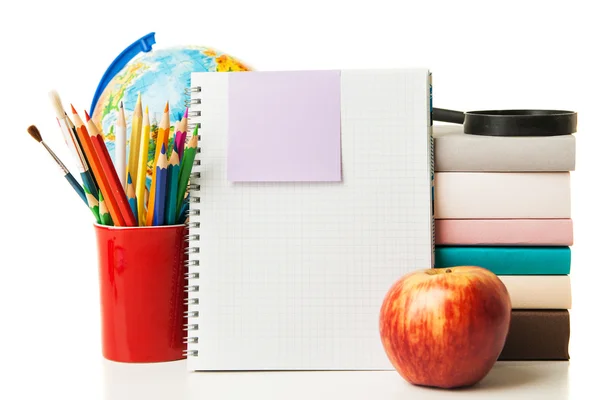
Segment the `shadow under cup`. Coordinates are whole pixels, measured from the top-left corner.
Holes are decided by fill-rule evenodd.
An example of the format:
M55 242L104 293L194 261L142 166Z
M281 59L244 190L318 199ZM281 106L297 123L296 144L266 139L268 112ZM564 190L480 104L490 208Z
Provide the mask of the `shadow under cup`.
M184 274L186 225L147 227L115 227L95 224L100 284L102 339L102 351L105 358L113 361L133 363L174 361L185 358L184 325L185 278Z

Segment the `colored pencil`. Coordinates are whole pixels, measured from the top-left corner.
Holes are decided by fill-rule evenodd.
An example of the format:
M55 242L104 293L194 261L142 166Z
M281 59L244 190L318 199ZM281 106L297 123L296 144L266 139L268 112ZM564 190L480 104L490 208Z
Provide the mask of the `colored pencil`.
M114 224L111 217L101 192L99 192L99 212L101 224L109 226L113 226Z
M60 97L56 91L51 91L49 95L55 114L65 142L70 151L78 169L83 182L83 186L95 200L97 202L98 191L96 182L90 170L88 162L82 150L81 145L77 137L73 124L68 117L63 107Z
M101 220L99 212L99 202L97 198L95 197L90 193L89 193L88 189L84 187L84 189L88 205L95 217L97 223L101 223Z
M128 172L127 183L127 198L132 211L133 215L137 222L138 215L137 210L137 202L134 185L131 178L131 174L129 173Z
M196 154L198 142L198 126L196 125L192 136L183 153L183 159L181 163L180 173L178 185L177 205L177 209L181 209L183 200L187 189L188 188L190 176Z
M166 207L166 225L173 225L177 222L177 218L179 209L177 205L178 184L180 167L180 162L178 149L176 144L175 144L170 158L167 173L167 186L166 190L167 196Z
M152 166L153 175L156 172L157 164L160 153L159 152L163 145L165 146L165 152L167 150L170 131L169 106L169 103L167 102L158 130L158 134L155 147L155 155ZM151 182L151 188L150 186L146 218L146 226L153 226L155 205L156 183L156 176Z
M148 156L148 151L150 132L151 129L149 119L148 107L147 107L143 116L142 131L139 146L139 154L137 158L138 162L137 173L135 184L137 202L138 220L138 225L143 227L146 223L145 197Z
M108 210L115 225L120 226L132 226L133 218L125 196L124 191L118 181L115 170L107 151L102 138L86 112L86 116L88 119L88 127L86 127L72 105L72 109L74 122L77 128L77 134L82 144L83 149L90 162L90 166L98 182L99 188L103 195ZM129 215L124 215L124 210L129 211Z
M123 106L123 102L121 100L119 111L117 115L117 120L115 132L115 159L116 171L122 186L125 190L126 186L126 154L127 132L125 117Z
M107 179L107 175L100 162L99 157L92 143L88 130L72 105L71 105L74 123L76 127L77 135L82 145L82 148L89 162L90 166L99 186L99 190L103 195L104 202L114 224L118 226L124 226L125 224L122 214L117 204L116 198ZM102 206L102 202L99 193L99 202Z
M175 141L179 150L180 155L183 154L183 149L184 151L187 136L188 116L188 109L186 108L184 115L180 122L179 127L179 131L177 132L178 136L176 136L176 140Z
M183 200L183 204L179 212L178 218L177 221L178 224L182 224L185 223L188 217L189 205L189 196L188 196Z
M172 146L173 146L170 151L167 152L167 159L170 159L171 154L178 140L178 139L181 134L180 129L180 121L178 120L176 120L174 124L174 128L173 133L174 131Z
M155 175L156 188L154 209L153 218L153 226L159 226L164 225L165 219L166 188L167 184L167 169L166 146L162 143L161 151L157 163Z
M72 175L67 168L58 157L43 140L41 134L35 125L32 125L28 127L27 131L33 139L34 138L39 144L40 142L43 146L52 157L61 170L64 176L69 183L86 205L88 204L84 190L82 187Z
M116 201L116 205L120 212L124 221L124 226L137 226L135 219L127 201L124 189L119 183L118 177L102 136L86 111L85 113L88 131L92 145L95 150L102 168L106 175L109 188L113 190L112 195L114 195Z
M65 120L69 128L73 133L74 137L76 138L85 160L86 160L87 174L81 177L85 186L87 186L91 194L98 198L99 192L99 187L96 179L90 166L89 165L89 161L86 156L80 141L79 141L74 123L71 120L65 112Z
M129 146L129 157L127 165L127 170L131 175L132 180L137 188L137 176L139 165L138 161L140 153L140 142L142 134L142 118L143 120L142 110L141 93L138 93L138 96L131 123L131 132Z

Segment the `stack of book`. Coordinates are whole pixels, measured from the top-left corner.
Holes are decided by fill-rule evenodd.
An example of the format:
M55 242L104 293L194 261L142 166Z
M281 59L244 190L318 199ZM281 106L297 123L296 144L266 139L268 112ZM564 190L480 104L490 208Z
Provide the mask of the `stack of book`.
M462 125L434 125L435 163L434 215L436 220L435 231L436 243L435 268L468 265L477 265L495 272L507 287L513 307L510 331L500 360L567 360L570 331L571 285L569 279L573 238L570 197L570 172L575 170L575 135L540 137L500 137L463 134Z

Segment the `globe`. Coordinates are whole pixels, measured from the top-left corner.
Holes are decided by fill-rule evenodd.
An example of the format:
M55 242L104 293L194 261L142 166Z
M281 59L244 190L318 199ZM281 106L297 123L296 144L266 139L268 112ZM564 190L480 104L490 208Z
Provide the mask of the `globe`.
M199 46L186 46L154 50L147 53L141 53L126 64L124 68L108 83L99 98L93 112L92 119L103 135L109 153L114 161L114 130L121 101L123 104L127 125L127 134L128 142L131 135L131 119L139 93L141 97L143 108L148 107L151 124L151 139L149 143L147 174L152 175L152 160L154 160L155 148L154 140L157 134L158 124L161 119L167 102L169 102L170 118L172 130L176 122L182 118L190 95L185 91L189 89L191 72L218 72L249 71L250 69L236 58L211 48ZM125 153L129 156L129 147ZM172 148L172 137L170 147Z

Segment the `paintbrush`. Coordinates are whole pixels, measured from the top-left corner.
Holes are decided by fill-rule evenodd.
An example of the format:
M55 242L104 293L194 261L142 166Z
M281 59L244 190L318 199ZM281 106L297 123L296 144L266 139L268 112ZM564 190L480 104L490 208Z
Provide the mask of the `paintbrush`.
M52 157L55 161L61 170L64 176L70 184L87 206L88 204L86 199L86 195L82 187L72 175L67 168L58 157L51 149L43 140L41 134L38 129L35 125L32 125L27 128L27 131L33 139L42 144L43 146Z
M91 172L87 158L78 139L74 124L67 115L63 107L60 97L56 91L51 91L49 95L52 106L54 110L66 144L71 152L82 179L83 187L89 193L98 201L98 188L94 177Z

